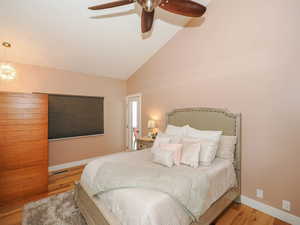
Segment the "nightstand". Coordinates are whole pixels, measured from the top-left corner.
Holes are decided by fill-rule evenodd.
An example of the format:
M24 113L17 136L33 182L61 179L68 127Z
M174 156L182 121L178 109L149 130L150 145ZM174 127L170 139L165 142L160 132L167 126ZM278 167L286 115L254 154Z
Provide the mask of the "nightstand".
M137 141L137 150L142 150L147 148L151 148L153 144L155 139L153 139L149 137L140 137L142 138L138 138Z

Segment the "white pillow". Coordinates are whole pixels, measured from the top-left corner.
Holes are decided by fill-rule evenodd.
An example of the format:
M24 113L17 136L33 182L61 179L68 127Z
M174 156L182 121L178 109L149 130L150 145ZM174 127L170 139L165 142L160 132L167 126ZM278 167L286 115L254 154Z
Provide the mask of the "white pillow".
M183 145L181 144L160 144L159 149L155 150L158 151L170 151L174 152L174 161L175 165L179 166L180 164L182 149Z
M172 144L180 144L181 142L182 136L174 135L169 135L165 133L159 132L157 136L160 137L165 137L170 138L170 139L169 143Z
M155 149L158 149L161 143L162 144L168 144L170 141L170 137L166 136L162 136L158 135L155 139L155 140L151 149L151 152L155 151Z
M216 131L204 130L200 130L193 128L188 125L187 125L185 129L186 132L186 136L194 138L199 138L212 141L217 142L219 143L222 133L222 131Z
M210 165L214 159L215 159L218 148L222 133L222 131L199 130L193 128L187 125L186 129L186 133L188 137L196 138L197 139L201 141L200 166L201 165L206 166L210 166Z
M153 152L153 159L152 161L168 167L172 167L174 164L174 152L170 151L160 151L158 150Z
M234 160L235 146L237 142L237 137L235 136L222 136L220 141L219 146L217 153L217 157L220 158L230 160L232 163Z
M186 134L186 130L187 126L184 126L180 127L172 125L168 125L165 131L165 134L170 135L181 136L185 136Z
M198 168L199 166L200 152L201 148L201 144L199 143L187 142L183 142L183 147L181 157L181 163L189 166L194 168Z
M200 166L210 166L211 164L214 160L215 159L218 147L214 141L207 140L198 138L183 138L183 143L185 142L200 143L201 147L199 159Z
M203 166L210 166L216 157L216 155L218 147L214 142L210 141L202 141L200 142L201 144L200 161L200 165Z

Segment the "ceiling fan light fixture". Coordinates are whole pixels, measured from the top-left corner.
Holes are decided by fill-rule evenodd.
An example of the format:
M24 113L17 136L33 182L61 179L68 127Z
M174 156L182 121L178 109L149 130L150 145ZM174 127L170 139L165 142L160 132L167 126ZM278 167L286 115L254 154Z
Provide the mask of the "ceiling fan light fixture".
M2 62L4 63L0 63L0 78L4 80L12 80L16 78L17 73L14 67L10 64L6 62ZM8 42L3 42L2 45L3 46L6 48L11 48L11 44Z
M0 78L4 80L11 80L15 79L17 73L16 72L15 68L8 63L1 63L0 66Z
M7 48L10 48L11 46L12 45L8 42L3 42L2 45Z

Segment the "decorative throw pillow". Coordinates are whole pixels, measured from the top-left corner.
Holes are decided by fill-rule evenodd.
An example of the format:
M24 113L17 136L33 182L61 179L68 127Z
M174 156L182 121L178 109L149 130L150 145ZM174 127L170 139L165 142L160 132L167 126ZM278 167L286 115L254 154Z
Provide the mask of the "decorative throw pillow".
M185 136L186 134L186 130L187 126L177 127L179 126L168 125L165 131L165 134L169 135L178 136Z
M201 147L201 149L199 159L200 166L210 166L216 156L218 146L214 141L202 139L200 138L183 138L183 143L185 142L196 143L200 143Z
M194 168L198 168L199 166L200 152L201 148L201 144L196 142L197 143L189 142L183 142L183 147L181 157L181 163L189 166Z
M170 151L160 151L158 150L153 152L153 162L158 163L165 166L169 167L169 168L173 166L174 164L174 152Z
M183 145L181 144L160 144L159 150L157 151L170 151L174 152L173 158L174 156L174 161L175 165L179 166L180 165L182 149Z
M200 165L203 166L210 166L216 157L216 155L218 147L214 142L210 141L205 141L205 140L200 142L201 144L200 161Z
M170 137L166 136L162 136L158 135L155 140L151 149L151 152L156 151L154 150L158 149L161 144L168 144L170 141Z
M219 146L217 153L217 157L220 158L230 160L232 163L234 160L235 146L237 142L237 137L235 136L222 136L220 141Z

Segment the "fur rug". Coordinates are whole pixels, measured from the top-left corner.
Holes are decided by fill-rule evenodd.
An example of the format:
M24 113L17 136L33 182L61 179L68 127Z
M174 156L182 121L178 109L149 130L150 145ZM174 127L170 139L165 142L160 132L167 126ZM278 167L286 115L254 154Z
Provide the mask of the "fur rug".
M74 191L70 191L64 193L53 196L34 202L28 204L24 206L23 216L23 220L22 225L87 225L83 217L80 213L78 209L74 200Z

